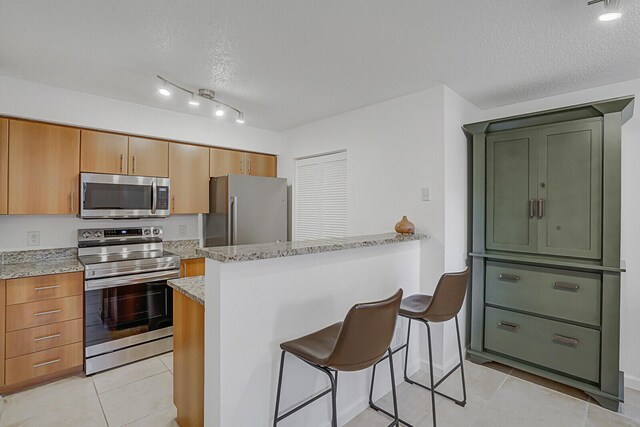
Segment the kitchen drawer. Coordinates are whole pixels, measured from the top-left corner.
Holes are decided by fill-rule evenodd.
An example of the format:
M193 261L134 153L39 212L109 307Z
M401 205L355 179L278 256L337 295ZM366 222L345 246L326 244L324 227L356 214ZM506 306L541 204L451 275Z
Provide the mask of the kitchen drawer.
M83 315L83 296L75 296L7 306L6 309L6 331L8 332L66 321L76 319L81 319Z
M6 385L10 385L79 366L83 365L83 342L68 345L13 358L7 359L5 363L6 371Z
M488 261L486 271L486 303L569 320L596 326L600 326L601 298L601 278L600 274L558 269Z
M528 315L490 307L485 308L485 349L493 351L560 372L575 377L581 378L595 383L599 382L600 355L600 332L596 330Z
M76 272L74 273L57 274L33 277L7 280L6 287L7 287L6 304L10 305L71 296L76 295L82 295L83 291L83 272Z
M6 358L11 358L23 355L83 341L83 319L74 320L10 332L6 334Z

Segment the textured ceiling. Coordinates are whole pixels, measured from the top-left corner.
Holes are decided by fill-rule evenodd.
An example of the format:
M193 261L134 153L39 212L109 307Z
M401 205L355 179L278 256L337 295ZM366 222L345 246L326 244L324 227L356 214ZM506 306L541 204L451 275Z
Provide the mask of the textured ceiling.
M163 100L157 93L156 73L193 88L204 87L215 89L220 98L245 111L248 125L277 131L443 83L483 109L640 77L640 0L620 0L626 15L618 22L603 24L595 19L602 5L586 7L586 0L271 0L19 0L0 0L0 74L16 77L85 92L193 114L211 115L211 107L190 108L182 95Z

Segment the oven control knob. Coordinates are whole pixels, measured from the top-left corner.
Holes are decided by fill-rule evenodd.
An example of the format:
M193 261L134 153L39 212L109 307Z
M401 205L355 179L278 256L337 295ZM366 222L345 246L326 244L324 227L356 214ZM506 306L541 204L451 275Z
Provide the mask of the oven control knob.
M102 237L102 231L96 231L95 233L94 231L94 236L97 238Z
M153 234L156 235L158 235L160 232L160 230L156 228L156 229L153 230Z
M145 234L143 235L149 235L151 233L150 229L144 229L143 233Z
M90 237L92 235L89 232L85 231L82 235L83 239L84 237L85 239Z

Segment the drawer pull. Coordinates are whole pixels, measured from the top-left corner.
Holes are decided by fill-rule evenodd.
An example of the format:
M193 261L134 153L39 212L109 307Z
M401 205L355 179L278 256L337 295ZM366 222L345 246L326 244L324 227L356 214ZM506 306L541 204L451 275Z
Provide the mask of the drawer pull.
M36 338L32 341L37 342L56 338L61 336L61 333L57 333L57 334L41 337Z
M52 286L47 286L34 288L34 291L42 291L47 290L56 289L61 287L61 285L50 285Z
M34 316L41 316L53 314L59 313L63 310L60 309L56 309L58 310L54 310L42 312L34 313Z
M518 329L519 327L519 325L512 323L503 321L499 321L497 326L503 329L514 331Z
M579 288L579 285L565 282L555 282L553 287L555 289L573 292L577 292Z
M559 344L569 346L574 348L578 346L579 342L577 339L563 336L555 334L553 338L553 342Z
M507 281L516 282L520 280L520 278L518 275L512 274L504 274L504 273L499 275L499 280Z
M33 368L37 368L40 367L57 363L61 361L61 359L60 358L49 361L33 365Z

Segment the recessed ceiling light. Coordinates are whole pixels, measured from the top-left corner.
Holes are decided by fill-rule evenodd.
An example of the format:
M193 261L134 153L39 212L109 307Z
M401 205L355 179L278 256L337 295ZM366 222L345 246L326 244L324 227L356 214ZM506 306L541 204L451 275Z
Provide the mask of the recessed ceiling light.
M171 93L168 88L167 82L164 80L163 79L161 87L158 90L158 92L162 95L166 97L168 97L172 94Z
M187 102L192 106L198 106L200 105L200 101L198 99L196 94L194 93L193 93L190 100Z

